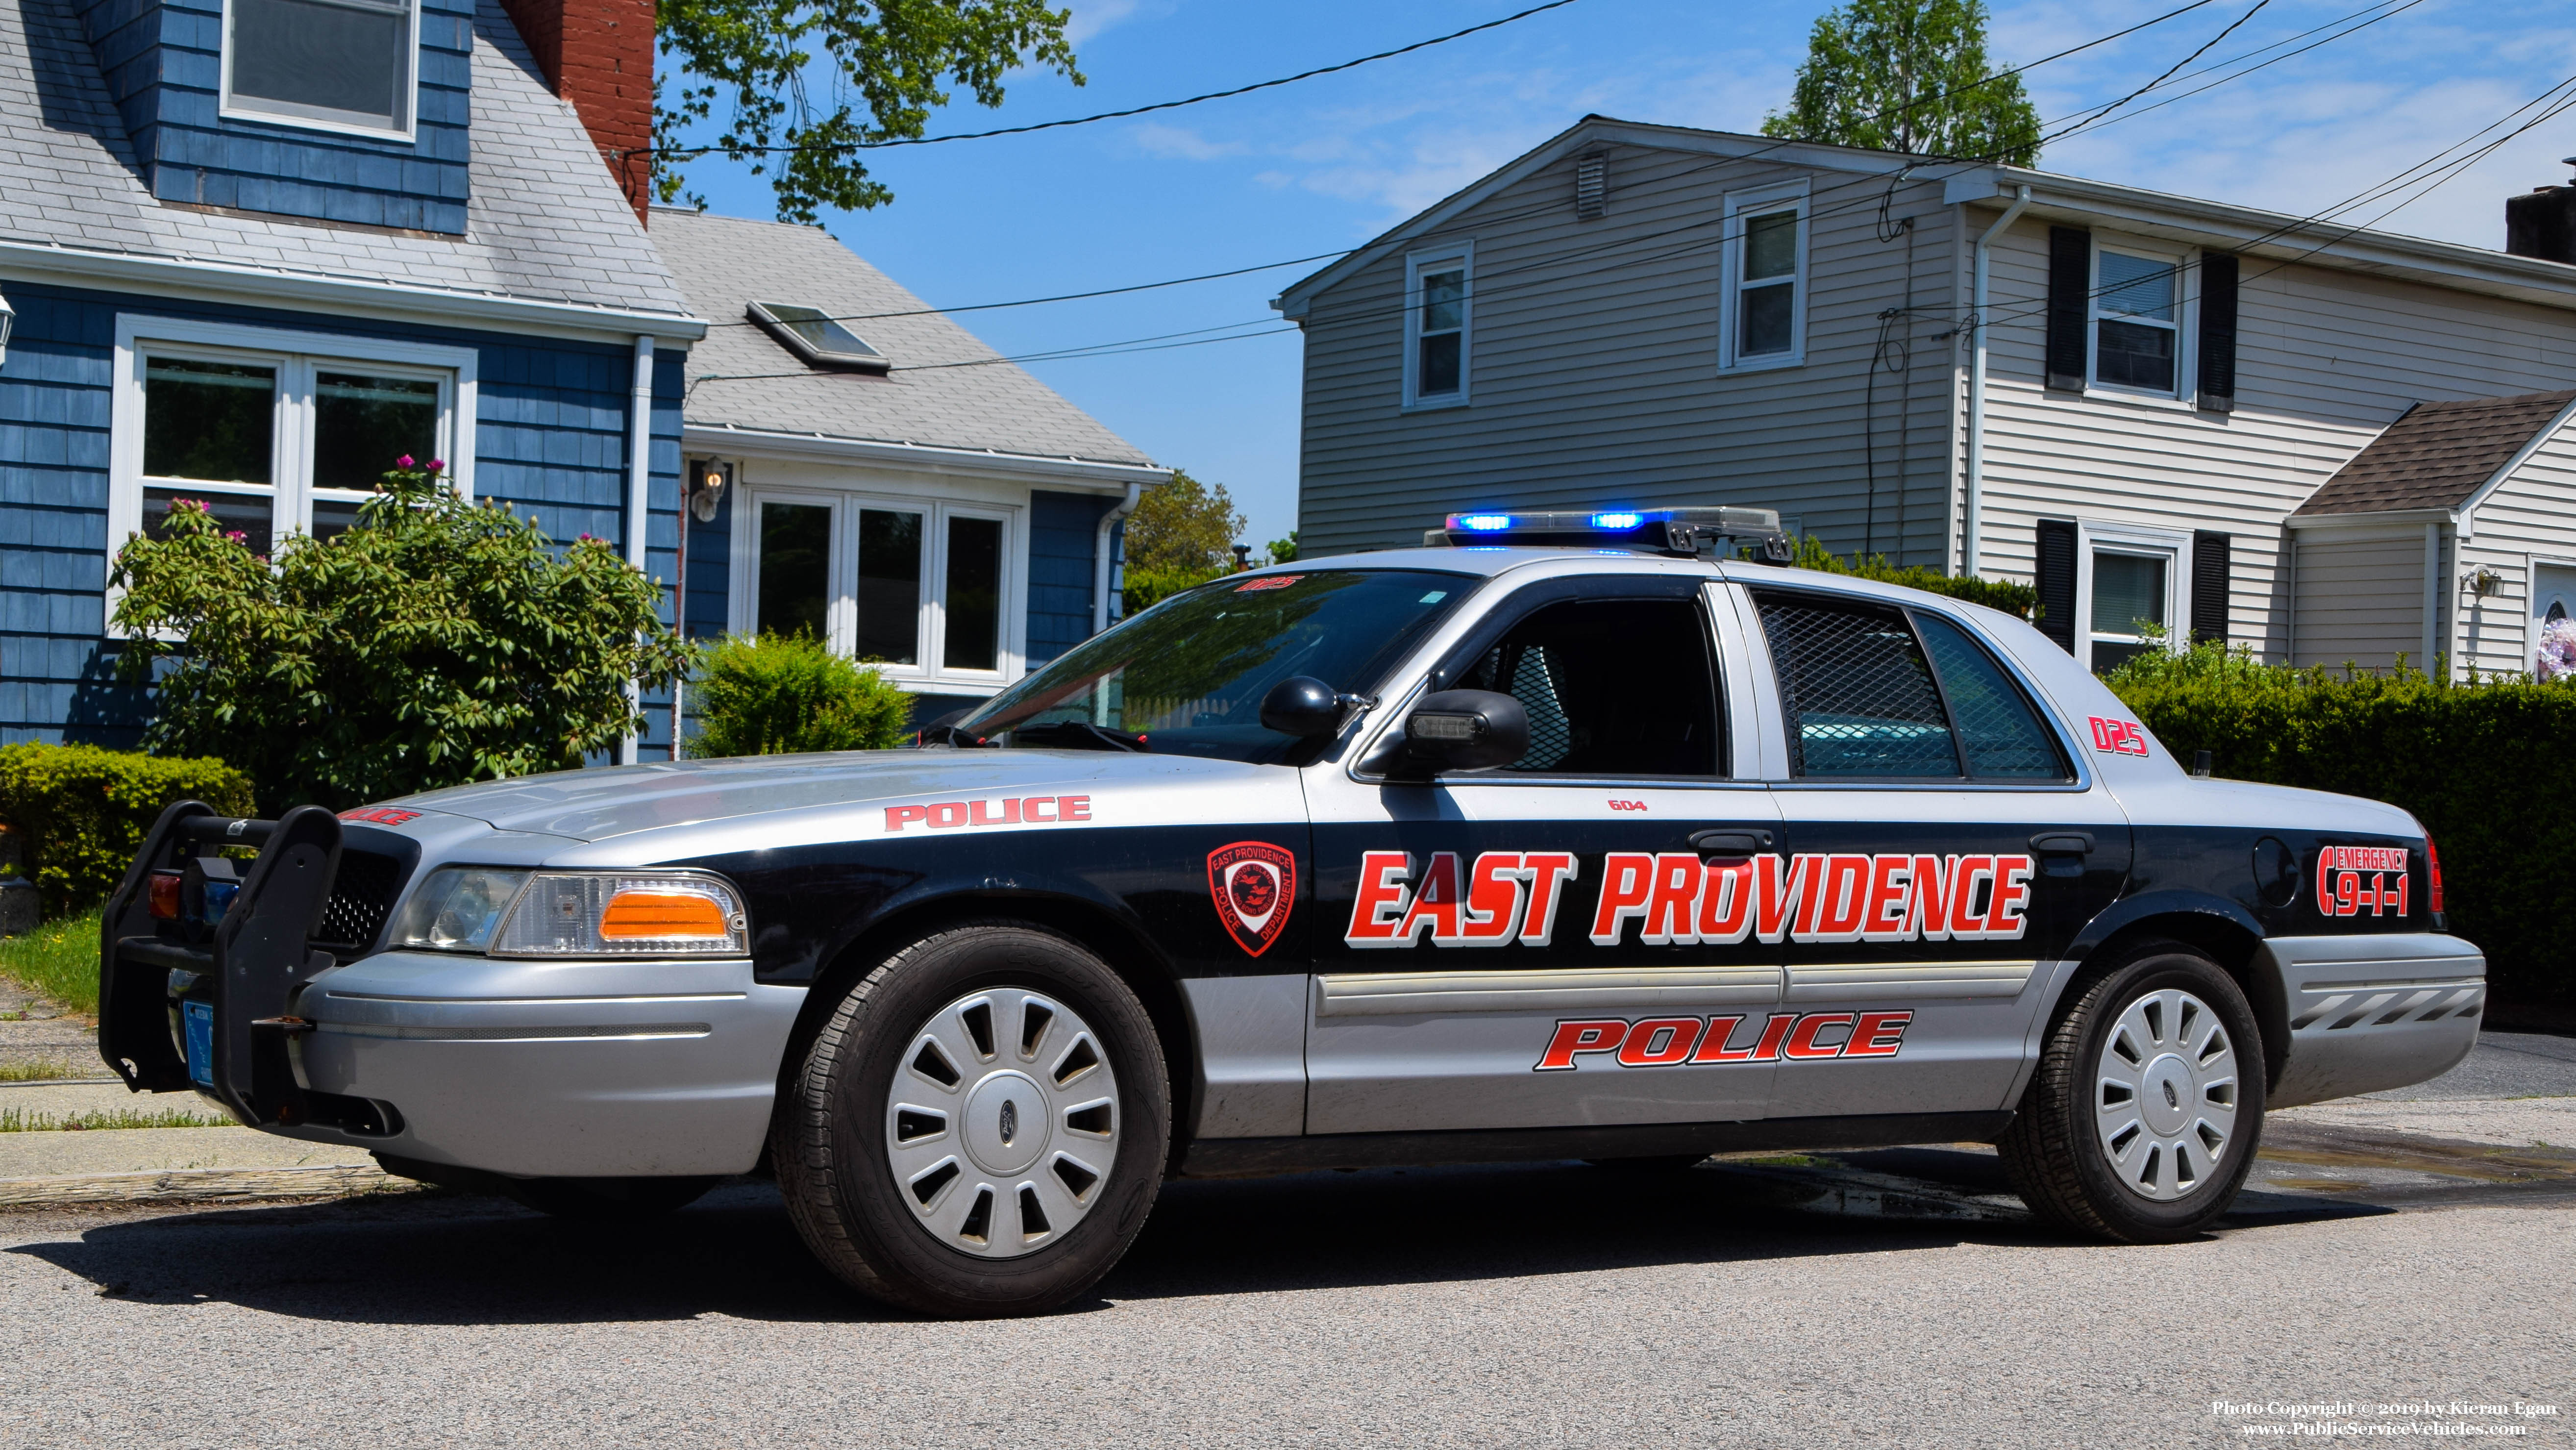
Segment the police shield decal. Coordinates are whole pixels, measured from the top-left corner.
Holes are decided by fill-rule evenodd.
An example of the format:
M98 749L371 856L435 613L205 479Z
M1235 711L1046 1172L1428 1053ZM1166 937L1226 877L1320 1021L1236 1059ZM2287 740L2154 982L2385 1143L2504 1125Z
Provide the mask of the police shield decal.
M1293 853L1266 842L1243 841L1217 848L1208 857L1208 881L1217 914L1228 932L1249 955L1257 957L1265 952L1283 932L1297 894Z

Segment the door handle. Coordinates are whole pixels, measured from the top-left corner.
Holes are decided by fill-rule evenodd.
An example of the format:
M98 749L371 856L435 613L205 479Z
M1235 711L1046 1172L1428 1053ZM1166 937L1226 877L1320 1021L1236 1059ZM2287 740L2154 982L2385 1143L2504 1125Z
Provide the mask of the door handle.
M1758 851L1769 848L1774 842L1774 834L1766 830L1718 829L1698 832L1689 837L1689 843L1696 852L1704 857L1713 856L1748 857Z
M2089 855L2095 847L2094 837L2088 832L2048 832L2035 835L2029 839L2032 850L2038 855Z

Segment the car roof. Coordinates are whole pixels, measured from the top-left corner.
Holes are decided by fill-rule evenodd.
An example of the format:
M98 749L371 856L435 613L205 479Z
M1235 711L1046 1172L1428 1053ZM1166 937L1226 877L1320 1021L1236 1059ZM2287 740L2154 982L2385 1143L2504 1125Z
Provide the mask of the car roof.
M1297 560L1252 570L1251 574L1294 574L1325 569L1428 569L1493 578L1517 572L1556 574L1588 572L1694 575L1752 585L1811 589L1914 605L1934 604L1948 609L1987 610L1967 600L1850 575L1738 560L1711 561L1625 549L1470 545L1466 546L1401 548Z

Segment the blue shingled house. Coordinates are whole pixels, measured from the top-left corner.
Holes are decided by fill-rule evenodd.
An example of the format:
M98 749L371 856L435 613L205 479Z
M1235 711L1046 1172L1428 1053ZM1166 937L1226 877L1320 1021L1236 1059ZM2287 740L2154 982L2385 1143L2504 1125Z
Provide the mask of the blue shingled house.
M181 496L203 499L262 551L288 531L336 532L393 456L442 457L463 489L532 512L553 536L607 538L685 601L692 634L811 623L846 650L883 657L933 714L994 689L1104 620L1116 539L1105 521L1162 471L944 320L814 324L805 313L885 311L896 289L818 231L656 212L648 236L636 139L650 134L651 0L61 0L0 2L0 295L11 326L0 361L0 738L134 743L149 699L113 682L107 580L113 551ZM741 487L705 497L683 531L682 465L740 472ZM704 254L728 228L762 242L711 278ZM673 712L658 699L637 756L667 758ZM798 378L704 386L682 414L690 375L795 372ZM873 359L837 355L843 337L874 342ZM907 374L920 361L979 363Z

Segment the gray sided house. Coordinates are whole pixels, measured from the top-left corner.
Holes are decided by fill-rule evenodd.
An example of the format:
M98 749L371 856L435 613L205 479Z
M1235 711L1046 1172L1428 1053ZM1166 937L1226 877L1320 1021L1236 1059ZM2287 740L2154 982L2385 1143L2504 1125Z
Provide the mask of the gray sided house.
M720 489L688 517L687 615L691 634L808 631L915 692L917 724L975 703L1115 618L1122 522L1143 489L1168 480L1169 472L817 228L655 209L651 236L709 331L690 354L684 437L691 484L717 479Z
M515 12L549 41L535 56L500 5L460 0L16 0L0 8L0 283L14 322L0 366L0 738L134 743L149 701L112 681L109 572L114 552L181 497L203 499L263 553L289 534L345 529L377 477L401 455L443 459L470 495L531 512L554 537L601 536L665 581L675 576L685 350L704 332L603 158L611 139L649 128L649 2L618 0L571 27L592 49L565 42L564 0L523 0ZM603 83L598 20L646 65ZM651 702L645 758L670 747L668 702Z
M1835 550L2036 584L2050 634L2097 669L2149 646L2138 621L2308 664L2446 656L2454 670L2530 670L2535 622L2576 586L2576 451L2567 401L2576 384L2576 185L2512 198L2511 252L2409 238L2043 172L1590 118L1286 291L1277 304L1306 334L1300 530L1310 554L1403 545L1455 510L1728 504L1772 507Z

